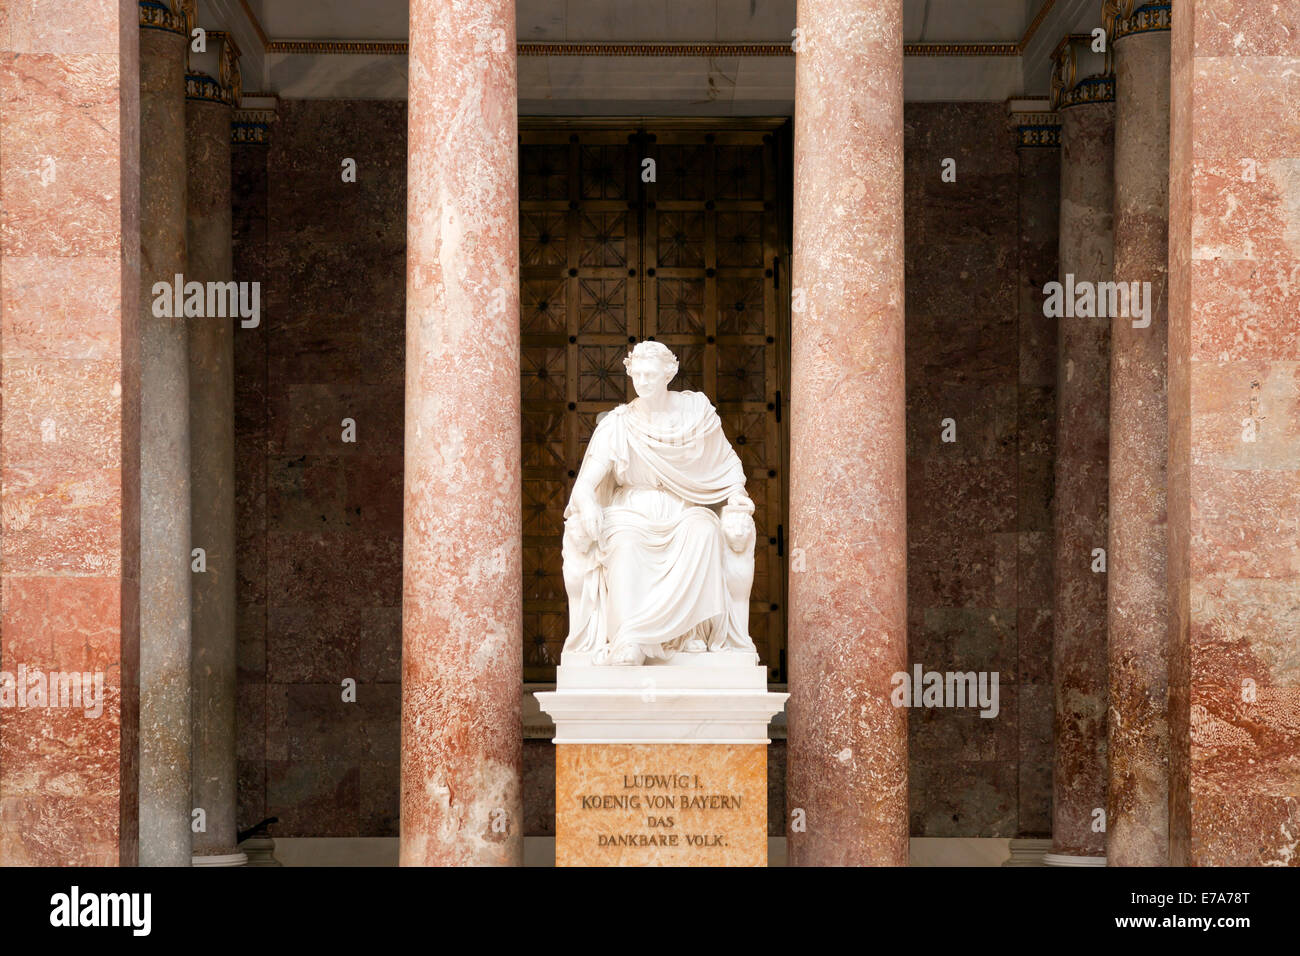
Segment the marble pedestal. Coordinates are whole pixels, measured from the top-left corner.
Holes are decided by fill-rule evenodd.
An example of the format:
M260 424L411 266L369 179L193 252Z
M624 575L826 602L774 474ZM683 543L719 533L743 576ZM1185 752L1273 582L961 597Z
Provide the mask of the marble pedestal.
M553 718L556 728L556 866L765 866L767 858L767 753L769 720L783 709L787 694L767 692L766 671L750 654L742 664L731 654L678 655L672 662L634 667L593 666L571 653L557 671L557 690L536 694L540 707Z

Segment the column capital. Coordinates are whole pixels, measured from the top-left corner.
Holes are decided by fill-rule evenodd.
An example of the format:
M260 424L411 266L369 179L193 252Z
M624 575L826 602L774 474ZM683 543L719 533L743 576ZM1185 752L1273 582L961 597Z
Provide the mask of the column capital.
M1061 122L1059 114L1053 111L1049 100L1045 98L1014 98L1008 101L1008 109L1017 129L1017 148L1059 148L1061 144Z
M197 0L139 0L139 24L142 29L152 29L175 33L187 38L197 17L196 8Z
M1053 63L1050 102L1051 108L1058 111L1078 105L1113 102L1115 98L1115 78L1112 49L1108 43L1105 52L1094 52L1092 36L1072 34L1063 38L1052 55Z
M208 47L206 54L191 54L191 62L186 74L186 100L211 102L232 106L240 105L242 95L242 80L239 65L240 52L231 35L225 31L207 30L206 34Z
M1109 39L1112 44L1128 36L1141 33L1167 32L1171 30L1173 0L1163 0L1159 2L1144 2L1140 0L1104 0L1102 7L1102 20Z
M271 127L277 118L278 98L272 94L251 93L246 95L233 111L231 125L231 138L233 146L269 146Z

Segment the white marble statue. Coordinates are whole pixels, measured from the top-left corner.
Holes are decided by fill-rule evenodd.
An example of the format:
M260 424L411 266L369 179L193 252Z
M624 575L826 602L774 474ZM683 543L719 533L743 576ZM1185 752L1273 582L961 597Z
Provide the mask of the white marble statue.
M663 343L641 342L624 361L639 398L613 410L596 425L564 516L563 570L569 604L570 628L561 662L626 665L668 661L676 654L731 652L737 664L752 665L758 661L748 631L748 605L754 570L755 527L741 462L724 435L718 414L703 393L666 390L678 367L677 359Z

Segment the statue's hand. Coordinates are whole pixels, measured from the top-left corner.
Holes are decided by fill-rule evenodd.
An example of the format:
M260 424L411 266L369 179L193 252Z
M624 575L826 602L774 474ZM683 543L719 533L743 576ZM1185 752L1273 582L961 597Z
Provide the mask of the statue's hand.
M725 542L729 548L738 553L742 552L751 546L756 537L756 527L752 515L754 509L751 501L748 509L739 505L728 504L722 511L721 524Z
M580 515L574 514L564 520L564 546L566 550L571 548L578 554L583 554L588 551L592 543L585 530L585 526Z
M578 517L582 534L591 541L599 543L603 520L603 511L594 499L583 499L578 502Z
M599 542L603 521L603 510L594 496L580 489L576 488L566 512L565 525L565 534L579 553L585 552L594 544Z
M742 510L751 516L755 511L755 506L753 502L742 489L732 493L728 499L726 510L737 509Z

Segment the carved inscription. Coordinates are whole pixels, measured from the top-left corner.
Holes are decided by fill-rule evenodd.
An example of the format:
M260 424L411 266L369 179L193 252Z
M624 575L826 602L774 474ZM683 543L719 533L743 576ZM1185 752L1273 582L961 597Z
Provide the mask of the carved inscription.
M606 812L611 818L609 825L593 828L596 845L602 847L688 847L701 849L729 846L728 823L741 821L741 817L725 818L714 812L736 812L745 810L744 795L713 791L699 775L684 773L639 773L622 775L620 787L612 792L580 794L577 798L581 810L596 813Z
M615 744L561 744L556 746L556 866L765 866L768 858L766 744Z

